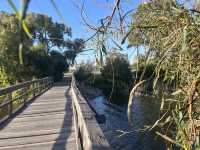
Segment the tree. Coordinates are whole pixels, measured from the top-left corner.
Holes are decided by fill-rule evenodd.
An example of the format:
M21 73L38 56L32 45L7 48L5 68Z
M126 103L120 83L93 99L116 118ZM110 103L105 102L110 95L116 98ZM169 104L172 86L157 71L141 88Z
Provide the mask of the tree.
M199 96L200 80L200 71L199 73L200 66L199 62L200 58L200 53L199 22L199 12L185 7L176 1L170 0L165 1L157 0L153 0L143 4L141 4L133 15L132 22L130 29L131 33L129 36L129 43L133 46L148 46L150 55L152 56L156 64L155 71L155 76L153 86L155 86L160 76L162 70L165 70L164 81L175 81L177 86L171 94L174 102L174 109L170 110L172 108L166 108L168 113L160 111L165 115L162 115L162 119L155 123L152 128L159 126L163 128L164 133L157 132L159 135L172 144L175 144L184 149L192 149L192 147L200 148L196 140L198 131L195 127L199 112L198 105L199 104L194 102L199 100Z
M45 46L41 44L42 45L32 46L29 51L26 51L25 56L25 64L24 64L27 69L28 70L29 70L28 74L30 77L33 76L36 78L40 78L48 76L52 76L53 69L52 62L50 55L47 54L45 50Z
M6 80L8 80L4 82L11 83L13 83L17 81L21 81L26 78L27 80L28 76L23 73L27 71L26 70L24 67L19 64L18 49L18 45L20 44L20 40L19 35L20 35L19 22L16 16L14 15L10 15L4 12L1 12L0 15L0 40L0 69L2 73L2 74L6 75ZM25 48L26 50L31 44L31 39L30 41L27 37L25 40L26 43ZM1 80L5 80L5 77L4 79Z
M34 41L32 42L37 43L44 44L46 47L46 52L48 53L55 47L60 49L65 47L65 37L71 36L71 28L68 27L61 23L53 22L52 18L46 15L33 13L31 13L27 15L26 19L28 23L30 30L34 36Z
M83 39L76 39L72 41L70 40L66 41L65 44L67 48L67 49L64 53L66 59L70 64L74 65L75 61L75 59L79 53L83 52L83 50L85 47L85 43Z
M53 50L57 49L65 48L65 37L71 35L71 29L60 23L53 22L51 18L47 16L40 14L36 14L32 13L28 15L26 19L30 28L30 32L34 35L34 39L29 39L25 32L21 32L18 18L13 14L9 14L1 11L0 16L0 49L0 70L1 74L0 78L1 82L1 86L5 86L8 84L15 84L16 82L20 82L30 80L33 78L41 78L47 76L53 76L56 81L60 79L63 75L63 71L67 69L68 65L62 53ZM20 38L19 38L22 33L24 38L23 41L24 45L23 49L23 53L24 65L20 64L19 59L19 51L18 46L21 42Z

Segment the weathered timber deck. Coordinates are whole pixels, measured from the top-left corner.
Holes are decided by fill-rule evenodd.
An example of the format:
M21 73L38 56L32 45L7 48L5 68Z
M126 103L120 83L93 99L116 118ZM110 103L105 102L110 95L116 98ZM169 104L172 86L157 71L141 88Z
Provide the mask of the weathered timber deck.
M64 81L63 80L62 84L55 85L49 90L42 95L35 99L32 103L28 103L26 108L19 114L0 126L0 150L72 150L76 149L76 144L74 124L73 118L72 103L71 97L69 95L70 82Z

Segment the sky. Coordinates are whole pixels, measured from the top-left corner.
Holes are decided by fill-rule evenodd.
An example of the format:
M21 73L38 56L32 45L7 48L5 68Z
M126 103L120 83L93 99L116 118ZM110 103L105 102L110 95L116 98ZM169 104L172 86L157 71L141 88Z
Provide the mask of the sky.
M54 0L62 15L64 19L65 24L68 26L72 28L72 38L81 38L86 39L92 35L93 33L83 22L80 11L77 6L81 4L83 0ZM84 0L84 5L86 10L87 17L87 21L90 23L95 25L99 24L101 18L105 18L107 16L111 15L112 9L113 3L114 5L114 0ZM53 20L57 22L62 22L62 18L56 13L56 11L51 2L51 0L31 0L28 11L31 12L35 12L45 14L52 17ZM124 10L127 11L134 8L135 10L141 1L142 0L122 0L122 3L124 7ZM13 11L7 1L8 0L0 0L0 11L5 11L11 13L13 13ZM80 62L94 59L94 56L92 52L87 52L87 53L79 55L77 59L78 62ZM124 46L124 50L125 49L124 53L128 54L129 58L131 62L134 56L134 55L130 49L126 49L126 46ZM20 0L13 0L13 1L19 10L20 7ZM127 1L126 5L125 1Z

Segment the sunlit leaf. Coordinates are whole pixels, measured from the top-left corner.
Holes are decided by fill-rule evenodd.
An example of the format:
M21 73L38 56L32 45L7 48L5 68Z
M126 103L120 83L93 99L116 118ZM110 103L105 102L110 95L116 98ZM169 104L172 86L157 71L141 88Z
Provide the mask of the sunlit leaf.
M96 59L95 59L98 66L100 66L100 63L97 57Z
M183 30L183 34L182 45L182 51L185 51L187 47L186 41L187 37L187 26L185 26Z
M172 111L172 116L176 124L179 125L179 122L176 116L174 111Z
M169 116L165 119L164 123L167 123L171 121L171 116Z
M24 44L20 43L19 48L19 61L22 66L23 63L23 45Z
M183 116L183 114L180 110L179 112L179 121L182 120Z
M25 32L28 36L29 38L33 38L32 34L31 34L25 21L24 19L22 22L22 26Z
M161 111L164 107L164 98L162 98L160 109Z
M180 89L176 91L171 94L171 95L175 95L174 96L179 94L182 93L182 90Z
M7 1L15 13L17 17L22 24L22 27L25 32L29 38L33 38L32 34L31 34L25 21L26 20L22 20L22 17L16 7L12 0L7 0Z
M21 20L21 18L20 14L17 9L15 5L12 0L7 0L7 1L15 13L19 20Z

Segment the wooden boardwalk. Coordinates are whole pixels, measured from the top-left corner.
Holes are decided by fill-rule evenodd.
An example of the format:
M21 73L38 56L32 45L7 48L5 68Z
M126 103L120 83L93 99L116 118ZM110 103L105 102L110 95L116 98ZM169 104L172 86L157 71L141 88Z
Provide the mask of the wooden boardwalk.
M72 102L71 98L69 94L70 83L66 81L62 82L62 83L55 85L49 90L40 96L31 103L29 103L27 107L20 113L15 117L7 122L7 123L0 126L0 150L75 150L76 148L75 130L74 126L72 106Z

